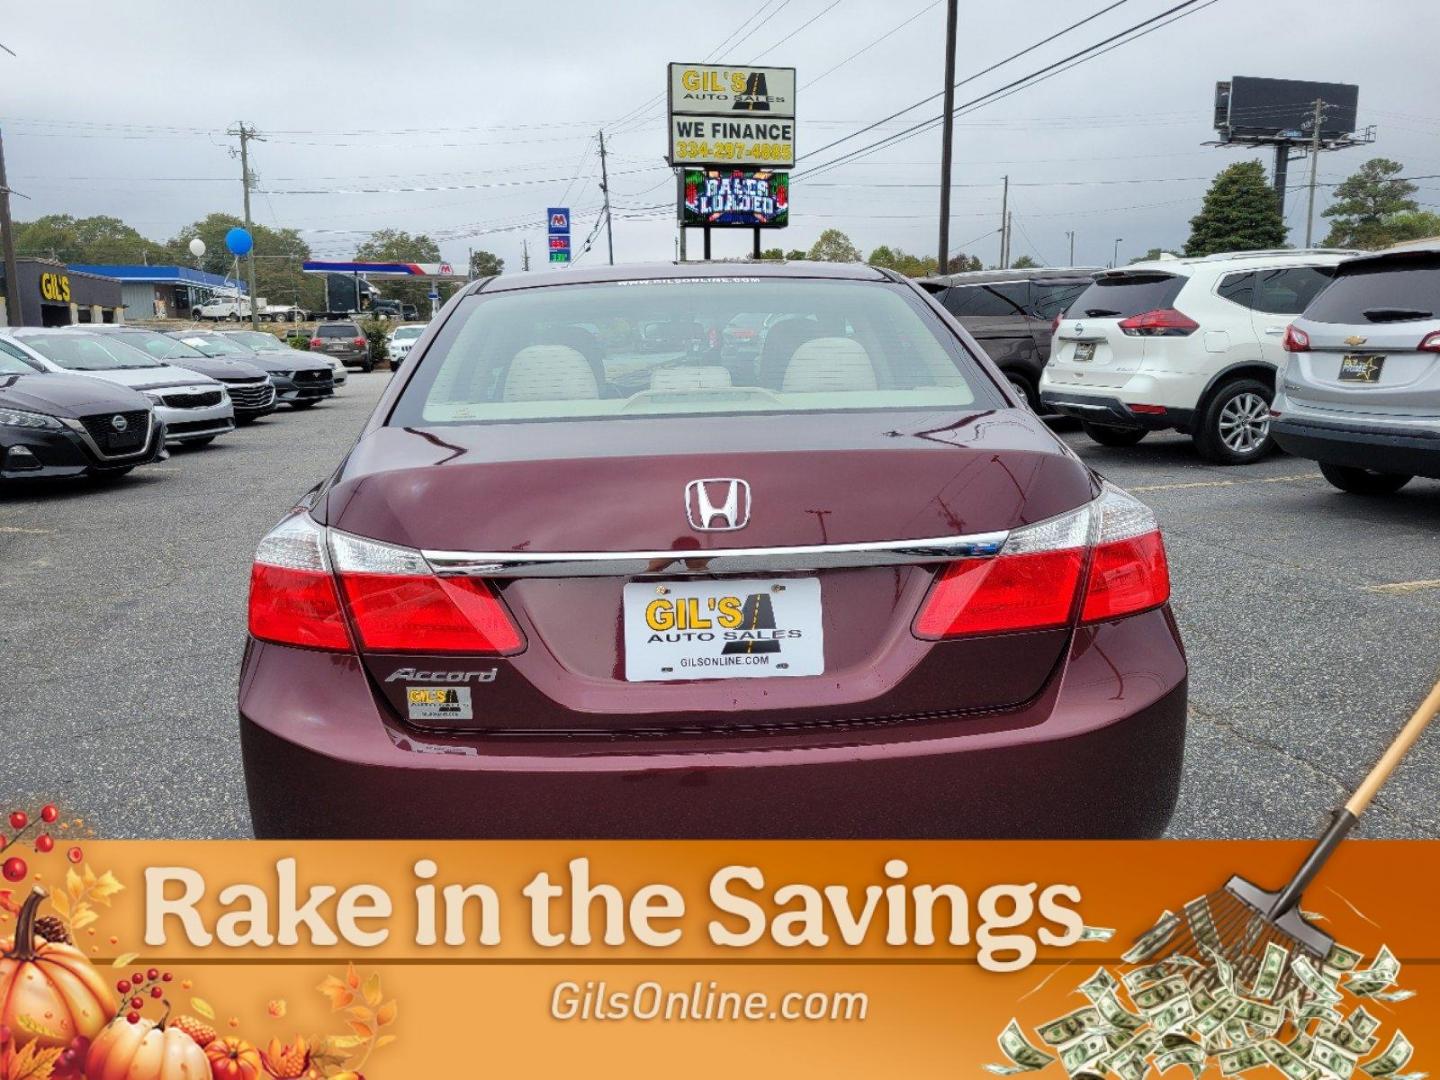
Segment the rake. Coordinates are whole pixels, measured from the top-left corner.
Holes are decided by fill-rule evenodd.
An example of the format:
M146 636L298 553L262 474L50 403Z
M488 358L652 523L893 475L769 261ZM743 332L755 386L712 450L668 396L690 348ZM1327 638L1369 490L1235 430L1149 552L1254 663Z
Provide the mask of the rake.
M1270 942L1288 950L1288 959L1269 1000L1280 1001L1298 987L1303 998L1308 992L1291 967L1295 957L1304 955L1319 970L1335 943L1334 938L1308 921L1298 907L1303 894L1440 709L1439 681L1342 808L1285 887L1270 892L1236 874L1221 890L1189 902L1179 916L1171 916L1147 933L1136 947L1145 964L1185 956L1200 963L1205 973L1196 972L1195 981L1212 989L1221 981L1213 958L1220 957L1232 968L1236 985L1253 986Z

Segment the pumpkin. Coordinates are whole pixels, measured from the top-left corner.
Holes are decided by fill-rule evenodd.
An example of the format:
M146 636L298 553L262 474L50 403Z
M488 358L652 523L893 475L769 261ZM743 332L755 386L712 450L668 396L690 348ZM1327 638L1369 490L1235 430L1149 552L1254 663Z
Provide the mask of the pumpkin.
M237 1037L227 1037L212 1040L205 1048L214 1080L256 1080L262 1076L260 1053L254 1046Z
M106 1026L91 1045L85 1067L86 1080L211 1080L211 1065L205 1051L187 1034L179 1028L144 1019L132 1024L122 1016Z
M46 892L37 886L25 902L17 920L15 939L0 944L0 1026L10 1029L17 1048L33 1040L43 1048L67 1046L78 1036L93 1040L114 1013L117 1005L110 989L79 949L67 944L48 941L34 933L37 909Z

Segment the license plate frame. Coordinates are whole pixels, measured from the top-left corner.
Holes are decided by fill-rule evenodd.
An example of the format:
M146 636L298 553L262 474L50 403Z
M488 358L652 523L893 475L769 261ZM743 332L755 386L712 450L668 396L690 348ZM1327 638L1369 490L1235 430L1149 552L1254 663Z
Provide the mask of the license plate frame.
M824 674L823 600L819 578L711 579L688 581L626 583L622 592L625 681L630 682L658 682L744 678L803 677Z
M1379 383L1386 356L1378 354L1345 354L1341 359L1337 380L1342 382L1372 385Z
M1096 342L1078 342L1075 347L1073 358L1074 362L1092 362L1096 351Z

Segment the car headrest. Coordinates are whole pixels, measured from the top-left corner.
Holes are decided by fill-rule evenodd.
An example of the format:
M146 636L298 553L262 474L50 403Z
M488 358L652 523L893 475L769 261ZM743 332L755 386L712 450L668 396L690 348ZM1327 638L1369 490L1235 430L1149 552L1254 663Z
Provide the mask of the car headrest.
M822 337L805 342L796 349L786 369L782 386L784 392L864 391L877 389L878 384L875 369L864 347L852 339L836 337Z
M677 367L659 368L652 373L650 387L651 391L677 391L731 387L732 381L729 370L721 366L703 366L701 367Z
M562 345L532 345L521 349L510 362L501 399L507 402L581 400L594 399L600 396L597 381L590 364L578 350Z

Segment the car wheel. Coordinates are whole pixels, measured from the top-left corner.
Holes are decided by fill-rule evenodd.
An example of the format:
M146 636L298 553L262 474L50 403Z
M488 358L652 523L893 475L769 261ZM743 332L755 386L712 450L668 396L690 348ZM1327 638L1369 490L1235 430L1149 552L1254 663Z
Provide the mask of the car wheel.
M1241 378L1222 385L1205 408L1194 433L1195 444L1201 456L1215 463L1226 465L1246 464L1258 460L1268 454L1274 445L1270 430L1270 406L1273 399L1273 388L1256 379Z
M291 409L303 411L314 407L318 402L314 400L290 401Z
M1413 479L1411 475L1377 472L1362 468L1329 464L1321 462L1319 466L1323 476L1333 486L1348 493L1362 495L1382 495L1396 493Z
M373 361L367 359L367 360L361 362L359 366L362 373L366 373L367 374L373 372L375 365Z
M1017 394L1021 396L1033 412L1040 413L1040 404L1037 390L1024 375L1014 372L1005 372L1005 377Z
M1148 433L1146 429L1099 424L1083 420L1082 428L1086 435L1094 441L1108 447L1127 447L1136 445L1145 438Z

